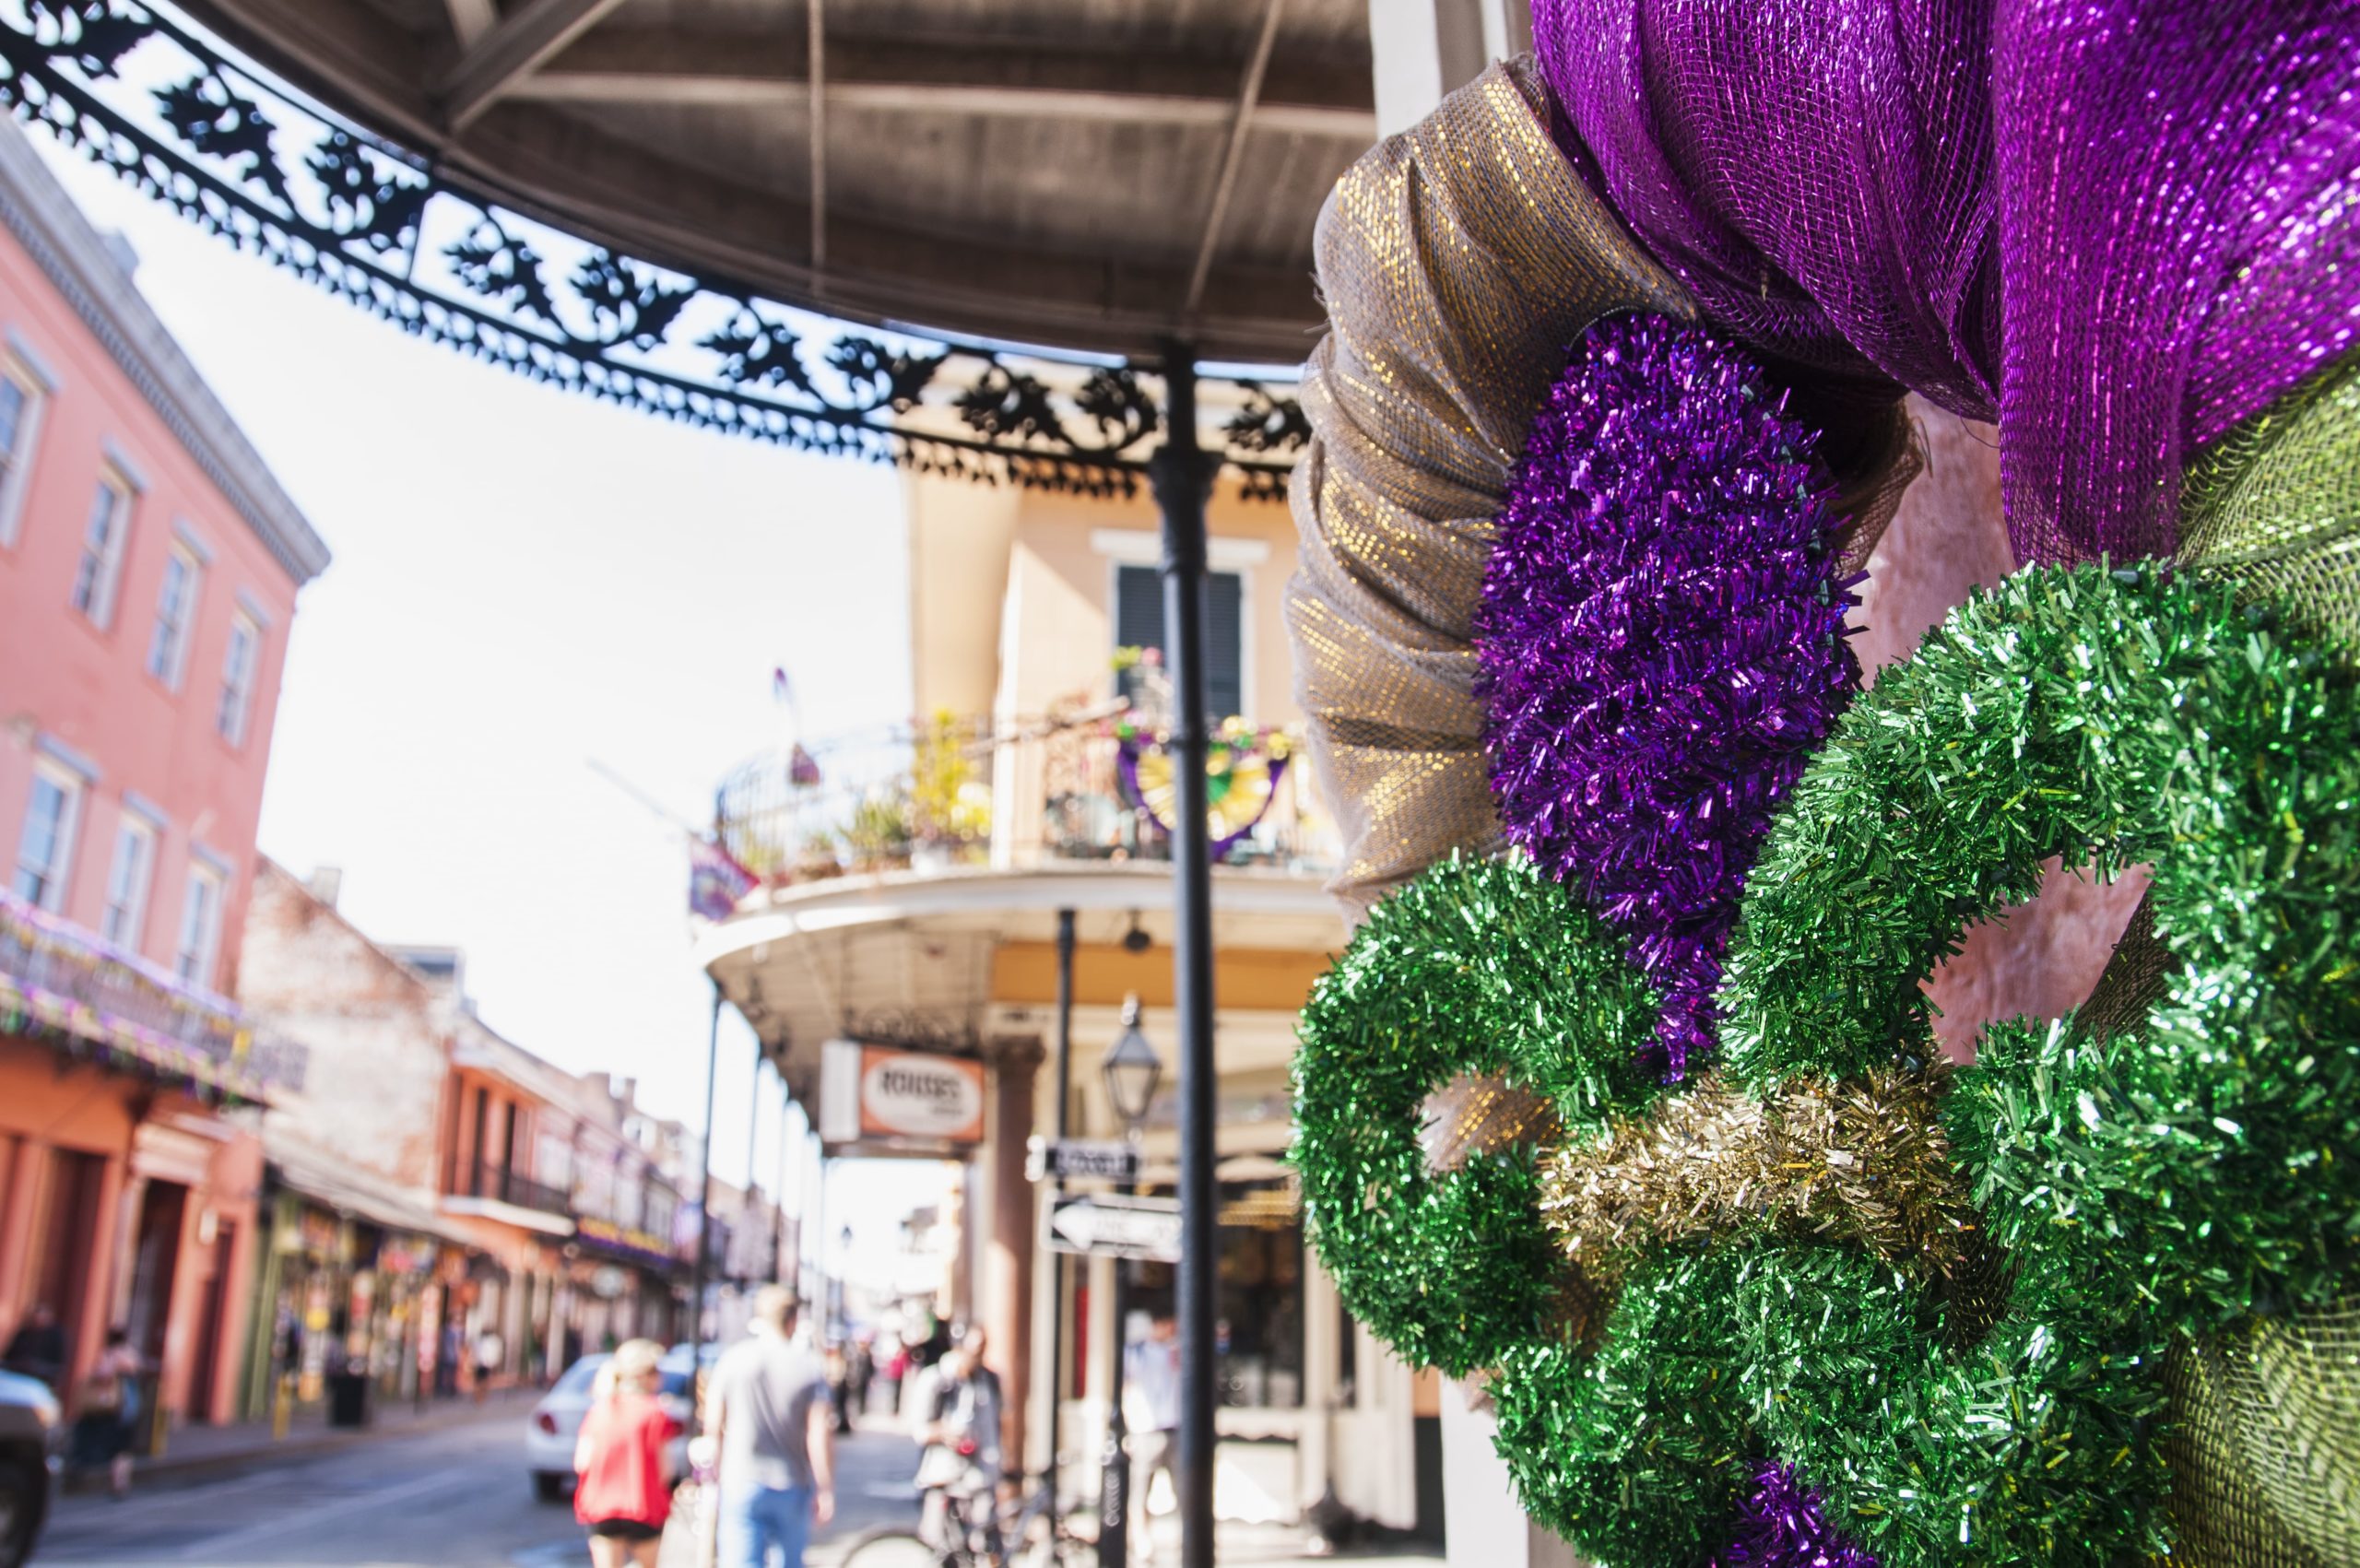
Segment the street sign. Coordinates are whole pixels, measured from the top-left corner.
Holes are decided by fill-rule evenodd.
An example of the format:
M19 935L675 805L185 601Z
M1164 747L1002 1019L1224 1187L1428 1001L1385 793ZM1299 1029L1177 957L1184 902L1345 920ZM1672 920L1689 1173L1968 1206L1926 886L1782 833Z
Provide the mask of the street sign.
M1047 1139L1036 1136L1029 1141L1028 1179L1038 1182L1053 1178L1106 1180L1119 1182L1137 1182L1142 1164L1137 1146L1125 1140Z
M1176 1200L1089 1195L1055 1198L1047 1213L1044 1242L1052 1250L1091 1256L1177 1263L1180 1257L1181 1215Z

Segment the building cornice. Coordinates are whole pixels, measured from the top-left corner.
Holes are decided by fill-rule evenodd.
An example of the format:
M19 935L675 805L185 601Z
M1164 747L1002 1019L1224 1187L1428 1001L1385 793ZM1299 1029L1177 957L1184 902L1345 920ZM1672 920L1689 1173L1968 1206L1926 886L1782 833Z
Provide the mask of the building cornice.
M0 222L18 240L198 466L299 586L321 574L330 561L329 551L90 223L40 159L24 133L12 124L0 128Z

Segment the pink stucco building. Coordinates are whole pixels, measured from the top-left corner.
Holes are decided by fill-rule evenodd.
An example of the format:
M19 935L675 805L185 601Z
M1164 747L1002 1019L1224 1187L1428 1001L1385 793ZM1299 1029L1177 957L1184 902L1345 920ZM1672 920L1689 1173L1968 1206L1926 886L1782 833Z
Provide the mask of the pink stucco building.
M55 1379L70 1400L110 1326L124 1326L154 1368L155 1437L173 1420L222 1420L237 1383L262 1164L252 1120L224 1107L269 1096L276 1069L231 1002L279 680L299 587L326 566L325 548L139 294L127 251L90 227L13 125L0 125L0 1337L41 1303L61 1316L68 1350Z

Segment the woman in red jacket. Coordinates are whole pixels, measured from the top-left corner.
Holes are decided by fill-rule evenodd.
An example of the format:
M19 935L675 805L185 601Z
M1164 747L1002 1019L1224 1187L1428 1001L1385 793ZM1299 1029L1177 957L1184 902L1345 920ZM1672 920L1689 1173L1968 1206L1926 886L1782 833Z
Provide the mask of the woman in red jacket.
M575 1493L576 1517L589 1527L592 1559L597 1568L655 1568L671 1500L671 1481L667 1473L667 1446L681 1428L658 1401L660 1347L648 1339L633 1339L620 1346L600 1375L599 1391L584 1421L573 1463L579 1479Z

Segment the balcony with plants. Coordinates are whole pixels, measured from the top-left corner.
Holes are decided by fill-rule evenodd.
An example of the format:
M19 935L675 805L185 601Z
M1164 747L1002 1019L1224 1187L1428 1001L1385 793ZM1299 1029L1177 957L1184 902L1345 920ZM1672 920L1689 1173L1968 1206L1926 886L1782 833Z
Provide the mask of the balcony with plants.
M1166 691L1150 660L1123 698L1095 702L1077 699L1035 716L1001 721L940 713L913 725L805 746L790 743L740 765L716 792L715 843L739 892L859 876L1169 861L1175 791ZM1297 734L1230 717L1218 725L1208 752L1209 831L1218 865L1245 872L1324 876L1333 864L1333 836L1296 761Z

